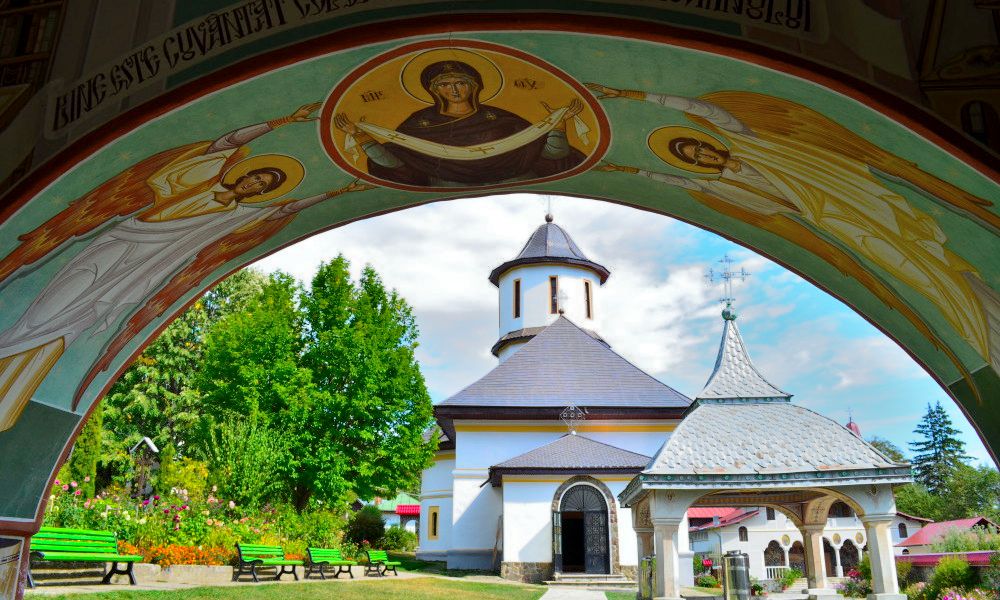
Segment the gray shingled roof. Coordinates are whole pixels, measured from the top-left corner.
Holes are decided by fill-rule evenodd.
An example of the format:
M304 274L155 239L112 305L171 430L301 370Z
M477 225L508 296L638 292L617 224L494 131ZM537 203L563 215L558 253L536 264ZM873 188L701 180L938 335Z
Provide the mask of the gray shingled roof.
M638 473L648 464L650 457L596 441L579 435L567 434L554 441L491 467L489 479L494 486L499 485L502 474L542 472L547 473L566 471L596 473L607 472L627 472Z
M491 353L498 357L501 349L508 343L514 341L524 341L532 338L543 330L548 326L539 326L519 329L507 333L497 340L491 348ZM597 332L587 329L583 329L587 334L599 341L607 345L607 343Z
M524 345L509 358L480 379L443 402L438 406L523 407L564 407L572 403L583 407L686 408L692 402L689 398L642 371L566 318L562 316Z
M748 402L699 400L695 408L688 413L643 473L662 475L763 475L768 477L782 474L826 472L849 470L889 469L907 464L894 462L835 421L784 400Z
M516 266L543 262L548 263L554 262L571 264L587 268L598 274L602 284L606 281L610 274L607 268L590 260L580 249L565 230L551 222L551 216L547 216L547 222L536 229L518 255L513 259L505 262L491 272L489 278L494 285L498 285L499 277L506 271Z
M700 398L790 398L791 396L778 388L765 379L752 363L736 324L736 312L728 308L723 312L724 320L724 329L714 369L704 388L696 397Z

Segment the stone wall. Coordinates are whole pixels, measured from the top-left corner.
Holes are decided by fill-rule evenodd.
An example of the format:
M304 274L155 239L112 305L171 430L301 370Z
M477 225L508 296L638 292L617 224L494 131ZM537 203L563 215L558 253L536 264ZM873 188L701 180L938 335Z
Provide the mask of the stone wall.
M632 581L638 581L638 567L634 565L620 565L619 568L620 574L626 578Z
M553 564L549 562L503 562L501 565L500 576L505 579L529 583L540 583L547 580L551 580L553 576Z

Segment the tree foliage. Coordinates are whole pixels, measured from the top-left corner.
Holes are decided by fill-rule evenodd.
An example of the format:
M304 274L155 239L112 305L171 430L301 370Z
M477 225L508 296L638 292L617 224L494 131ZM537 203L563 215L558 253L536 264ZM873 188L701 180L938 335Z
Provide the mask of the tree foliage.
M938 401L935 406L928 405L927 410L914 432L923 438L909 444L914 453L913 464L916 480L924 486L933 494L939 494L945 491L949 479L968 457L964 454L964 443L956 437L959 431L953 427L950 418Z
M904 462L906 459L901 449L892 442L885 438L878 436L873 436L866 441L887 457L896 462Z
M72 481L76 481L83 494L89 497L93 497L95 490L95 484L97 477L97 466L101 453L103 417L100 405L98 405L92 413L79 434L68 462L68 475Z

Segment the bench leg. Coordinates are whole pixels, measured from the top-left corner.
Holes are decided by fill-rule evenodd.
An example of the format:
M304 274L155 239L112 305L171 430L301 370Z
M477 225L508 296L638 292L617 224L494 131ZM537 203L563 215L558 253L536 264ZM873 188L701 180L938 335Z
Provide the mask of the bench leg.
M127 575L129 579L130 585L136 585L137 583L133 571L134 563L131 562L127 563L127 567L123 569L118 567L118 562L113 562L111 567L102 579L101 584L110 584L113 576L118 574Z
M29 562L29 567L26 576L28 588L36 588L35 584L30 567L30 563Z
M251 563L250 568L250 572L252 576L252 578L255 583L259 583L259 580L257 575L256 568L257 567L256 563Z
M130 585L137 585L133 570L134 562L129 562L125 573L129 576Z
M398 573L396 569L396 566L392 566L391 569L394 574L394 575L398 577ZM386 568L383 572L390 570L388 569L390 568Z

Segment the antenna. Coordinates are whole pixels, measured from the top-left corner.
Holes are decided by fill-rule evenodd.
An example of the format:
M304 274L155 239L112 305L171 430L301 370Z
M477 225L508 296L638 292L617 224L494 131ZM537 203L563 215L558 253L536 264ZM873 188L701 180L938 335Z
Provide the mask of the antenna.
M733 281L737 280L743 283L751 274L741 267L738 271L734 270L734 261L727 253L718 261L723 266L718 270L709 268L705 276L706 282L710 285L714 285L721 282L723 287L723 296L718 300L728 307L733 305L735 301L733 294Z

